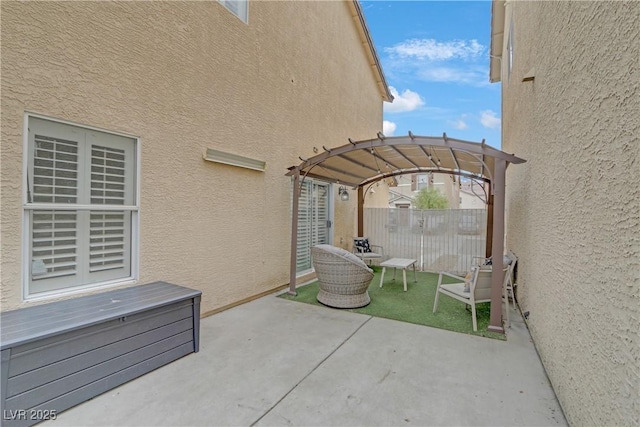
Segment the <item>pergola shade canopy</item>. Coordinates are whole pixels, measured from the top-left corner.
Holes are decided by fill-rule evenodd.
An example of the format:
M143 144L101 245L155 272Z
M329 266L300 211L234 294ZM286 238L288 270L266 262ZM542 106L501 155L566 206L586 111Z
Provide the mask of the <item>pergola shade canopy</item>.
M290 284L289 292L295 295L299 187L306 177L358 188L358 235L363 235L364 187L377 181L403 174L433 172L465 176L491 183L488 205L488 226L486 254L493 257L493 269L498 272L503 270L505 188L506 168L511 163L518 164L526 161L487 145L483 141L479 143L449 138L444 134L440 137L406 136L386 137L379 132L377 138L359 141L349 140L348 144L335 148L323 147L324 152L303 161L299 165L290 167L286 175L293 177L294 189L291 237ZM490 331L505 332L502 323L502 295L503 277L499 274L492 274Z
M496 159L503 160L507 163L524 163L523 159L503 152L485 144L449 138L444 134L440 137L413 136L410 132L408 136L388 137L378 133L378 138L354 142L350 140L348 144L335 148L323 147L324 152L308 159L301 159L302 163L289 169L288 175L299 173L301 177L308 177L334 183L357 187L398 175L419 172L436 172L466 176L492 182Z

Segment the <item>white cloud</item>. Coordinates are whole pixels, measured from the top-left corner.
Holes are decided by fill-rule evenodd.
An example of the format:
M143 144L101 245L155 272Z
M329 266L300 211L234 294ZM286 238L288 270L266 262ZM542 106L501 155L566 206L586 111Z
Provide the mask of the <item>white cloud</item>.
M501 118L497 117L495 112L491 110L483 110L481 114L480 120L482 125L487 128L494 129L499 129L501 125Z
M488 83L488 74L472 69L468 69L445 67L428 67L428 66L418 72L418 76L422 79L427 81L444 82L452 82L478 85L485 81Z
M392 56L397 56L403 58L410 58L425 59L433 61L437 61L448 60L456 58L463 59L478 57L485 51L485 47L479 43L474 39L468 41L462 40L456 40L444 42L439 42L434 39L411 39L388 48L383 49Z
M382 133L386 136L393 136L397 126L395 123L390 121L384 120L383 123L383 129Z
M486 63L488 48L475 40L462 40L440 41L433 39L409 39L389 47L384 48L385 58L385 70L389 70L389 75L418 77L420 80L432 82L455 83L476 86L484 86L489 84L488 73Z
M414 110L424 105L424 101L419 94L408 89L407 89L400 94L394 86L389 86L389 89L394 98L393 103L384 103L384 111L390 113L406 112Z
M457 129L462 130L464 130L468 128L468 126L465 121L461 118L453 122L453 126Z

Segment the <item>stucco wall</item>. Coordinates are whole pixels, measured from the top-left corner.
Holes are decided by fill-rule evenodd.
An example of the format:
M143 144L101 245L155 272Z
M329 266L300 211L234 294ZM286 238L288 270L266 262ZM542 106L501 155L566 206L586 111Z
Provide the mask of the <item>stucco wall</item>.
M516 1L507 4L505 30L509 29L513 13L514 62L511 76L507 77L506 33L503 55L503 149L527 160L526 164L510 166L507 177L507 247L513 249L519 257L517 284L521 310L529 312L528 324L536 346L567 418L571 425L596 426L638 425L640 421L640 165L640 82L639 68L640 48L640 2L522 2ZM534 82L522 82L522 78L535 66Z
M140 284L162 279L203 291L203 313L288 283L290 232L290 179L284 176L287 167L299 163L298 156L312 157L312 147L342 145L349 137L364 140L382 129L382 98L346 2L250 2L248 26L215 2L2 2L2 108L1 299L3 311L24 305L21 300L21 221L23 138L23 115L26 111L141 137ZM264 173L203 161L202 156L207 147L267 161ZM352 218L335 213L341 229L353 227Z

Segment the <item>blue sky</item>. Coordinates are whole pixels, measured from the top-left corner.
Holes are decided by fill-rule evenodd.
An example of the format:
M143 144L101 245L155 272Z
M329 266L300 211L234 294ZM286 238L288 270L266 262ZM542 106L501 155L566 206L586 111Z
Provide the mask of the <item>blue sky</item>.
M384 133L388 136L406 135L410 130L414 135L432 136L441 135L445 131L449 137L479 142L484 138L488 144L500 149L500 83L489 83L489 58L491 1L395 1L361 0L361 5L388 83L396 99L392 104L384 103Z

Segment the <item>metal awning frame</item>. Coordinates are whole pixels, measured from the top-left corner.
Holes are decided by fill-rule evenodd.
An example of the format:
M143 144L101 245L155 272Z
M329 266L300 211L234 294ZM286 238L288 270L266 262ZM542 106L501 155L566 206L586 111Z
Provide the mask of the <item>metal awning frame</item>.
M289 293L296 295L296 259L299 198L302 184L307 177L351 187L358 190L358 235L363 235L364 189L375 182L400 175L430 172L464 176L489 183L491 189L488 204L488 223L486 256L492 256L494 271L501 272L503 267L505 188L506 169L510 163L519 164L525 160L486 145L484 140L479 143L450 138L445 133L440 137L415 136L410 131L407 136L387 137L379 132L376 138L359 141L349 139L349 143L335 148L323 147L324 151L308 159L300 157L301 163L288 169L287 176L293 177L294 189L291 241ZM505 333L502 323L502 299L503 279L497 274L492 276L491 309L489 331Z

